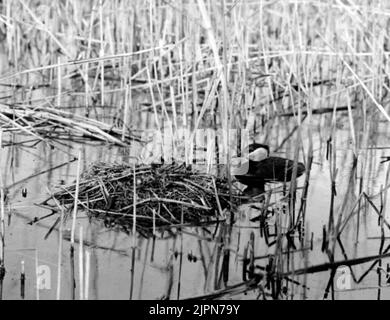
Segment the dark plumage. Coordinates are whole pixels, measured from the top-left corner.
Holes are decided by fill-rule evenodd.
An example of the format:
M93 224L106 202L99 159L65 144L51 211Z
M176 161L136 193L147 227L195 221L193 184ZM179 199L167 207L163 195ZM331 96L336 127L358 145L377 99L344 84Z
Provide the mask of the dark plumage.
M294 161L285 158L269 156L269 147L265 145L255 143L249 146L249 163L247 163L247 172L243 174L235 175L236 179L243 184L247 185L248 187L244 192L245 194L250 195L254 193L259 193L264 192L264 185L268 182L278 182L291 181L294 167ZM251 153L261 148L267 151L265 159L258 161L251 160ZM297 177L301 176L305 171L305 167L303 163L297 162Z

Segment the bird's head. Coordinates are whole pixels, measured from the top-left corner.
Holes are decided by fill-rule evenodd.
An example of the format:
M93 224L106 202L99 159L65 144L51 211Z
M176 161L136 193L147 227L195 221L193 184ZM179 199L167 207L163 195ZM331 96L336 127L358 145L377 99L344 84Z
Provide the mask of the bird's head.
M270 151L269 146L267 145L256 143L252 143L254 144L249 145L249 160L258 162L264 160L269 157Z

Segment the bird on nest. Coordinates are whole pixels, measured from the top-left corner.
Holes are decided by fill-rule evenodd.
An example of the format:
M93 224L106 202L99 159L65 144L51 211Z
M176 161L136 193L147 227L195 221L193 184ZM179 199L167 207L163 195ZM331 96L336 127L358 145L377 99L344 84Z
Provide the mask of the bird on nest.
M268 145L256 143L249 145L249 154L248 156L249 160L236 169L234 173L236 179L241 183L247 186L243 193L248 196L255 196L264 193L266 183L279 182L288 182L292 179L294 168L294 161L292 160L280 157L270 156L270 149ZM296 177L301 176L305 171L305 167L303 163L299 162L296 165Z

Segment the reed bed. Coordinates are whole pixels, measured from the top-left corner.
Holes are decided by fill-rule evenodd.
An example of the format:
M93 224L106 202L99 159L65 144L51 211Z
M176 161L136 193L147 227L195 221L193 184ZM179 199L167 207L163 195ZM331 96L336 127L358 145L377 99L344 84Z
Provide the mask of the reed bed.
M96 163L82 174L78 183L62 187L54 193L50 208L73 209L72 248L78 209L87 211L89 215L103 220L108 227L118 227L127 232L133 229L132 280L135 276L136 230L145 236L156 236L156 230L214 222L239 220L231 208L240 201L229 175L231 153L229 129L250 130L250 139L269 143L273 151L281 152L295 160L304 159L306 168L303 191L300 195L297 179L282 186L282 192L268 192L266 200L258 207L260 215L253 223L258 223L248 242L237 241L237 256L242 256L243 282L229 287L233 247L232 226L224 225L211 239L213 249L207 248L208 256L202 260L206 279L212 284L209 299L257 289L262 298L291 299L299 292L306 298L308 274L330 272L323 296L335 298L335 270L343 264L351 268L369 262L367 273L377 265L383 268L389 248L384 247L385 232L389 227L385 214L389 170L377 196L372 196L376 178L383 175L373 159L373 151L379 151L380 124L389 120L390 63L389 8L387 1L269 1L204 1L91 0L87 1L5 0L0 2L0 38L5 45L8 63L13 66L9 73L0 74L0 121L3 131L10 135L22 132L59 148L54 142L69 138L83 142L90 139L128 148L134 140L140 140L140 127L175 134L183 128L190 133L185 139L185 164L143 165ZM206 128L224 132L223 139L215 142L215 153L225 149L227 179L191 170L197 130ZM380 251L350 260L343 244L346 230L357 223L354 241L357 253L366 228L360 226L373 211L379 220ZM326 167L329 198L322 235L313 235L309 230L313 220L309 202L314 178L319 166ZM183 245L181 240L179 278L176 297L181 298ZM322 251L327 263L311 263L311 252ZM383 279L378 275L377 299L383 298ZM358 284L367 274L357 277L352 271L353 280ZM167 292L168 298L174 285L170 281ZM350 165L346 180L341 173ZM170 278L173 282L173 266L169 265ZM2 204L3 237L5 209ZM266 260L261 266L255 265L256 260ZM75 277L73 273L72 288L74 297ZM245 233L239 228L239 240Z

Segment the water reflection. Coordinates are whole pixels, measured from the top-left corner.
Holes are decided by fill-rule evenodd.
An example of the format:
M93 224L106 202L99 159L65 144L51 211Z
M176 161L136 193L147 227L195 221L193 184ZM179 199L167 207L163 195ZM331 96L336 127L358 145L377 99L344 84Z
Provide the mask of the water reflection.
M133 298L144 299L168 298L173 299L200 296L223 289L225 280L229 286L243 283L242 267L245 248L251 240L251 232L255 235L253 240L256 256L261 257L256 263L258 274L268 264L267 255L275 253L275 245L268 247L259 232L258 223L249 220L259 214L259 210L245 204L239 210L238 221L231 227L225 223L197 228L186 228L174 235L165 234L165 239L138 237L135 258ZM57 217L53 216L30 225L30 221L51 213L34 205L47 198L54 185L73 182L75 178L76 166L71 155L65 155L40 143L31 148L27 146L30 138L16 135L7 137L13 144L5 145L2 155L2 167L9 190L7 208L10 213L6 237L6 262L7 270L4 293L5 299L18 299L20 295L20 279L21 261L25 261L26 277L26 299L36 299L35 278L36 254L40 265L48 265L51 271L51 289L39 291L39 299L55 299L58 243L58 228L44 241L45 236ZM130 294L131 264L131 236L106 228L101 221L91 220L85 215L77 220L84 228L84 246L91 252L90 299L128 299ZM313 250L304 250L280 259L287 270L293 266L296 271L306 265L316 265L327 262L327 256L320 250L323 243L323 226L328 224L331 181L329 177L329 165L322 157L324 142L319 138L315 144L315 154L307 203L306 245L310 246L309 234L313 233ZM344 253L337 249L337 260L341 260L344 254L350 259L377 254L381 229L372 207L367 207L360 216L358 241L356 245L357 220L356 215L346 224L341 237ZM344 148L349 135L339 138L337 148L337 163L338 173L335 212L343 211L344 218L350 213L358 198L358 183L352 170L354 155L352 150ZM359 177L364 177L366 194L378 193L385 182L383 178L386 174L387 164L380 164L380 157L386 154L386 149L369 149L364 151L367 163L361 170ZM287 286L287 296L315 298L322 298L329 278L328 271L305 276L291 276L296 284ZM91 145L82 145L83 170L96 161L114 162L129 161L130 155L119 148L111 147L107 153L107 146ZM339 298L371 298L376 295L377 273L373 269L359 286L367 289L336 293ZM64 232L61 298L70 299L69 241L69 229ZM259 294L258 289L239 293L234 298L256 298ZM369 267L367 263L353 267L354 272L359 276ZM280 193L274 192L269 201L276 203L280 202ZM371 199L379 209L384 196ZM386 143L383 136L376 136L376 144ZM25 199L21 191L24 187L29 191ZM224 262L229 264L228 271L224 270ZM275 220L269 219L271 230ZM229 261L226 262L226 249L229 253ZM387 290L382 290L382 297L386 296ZM81 146L73 144L73 151ZM385 129L379 125L378 131ZM305 278L307 289L303 284ZM285 149L290 149L287 143Z

